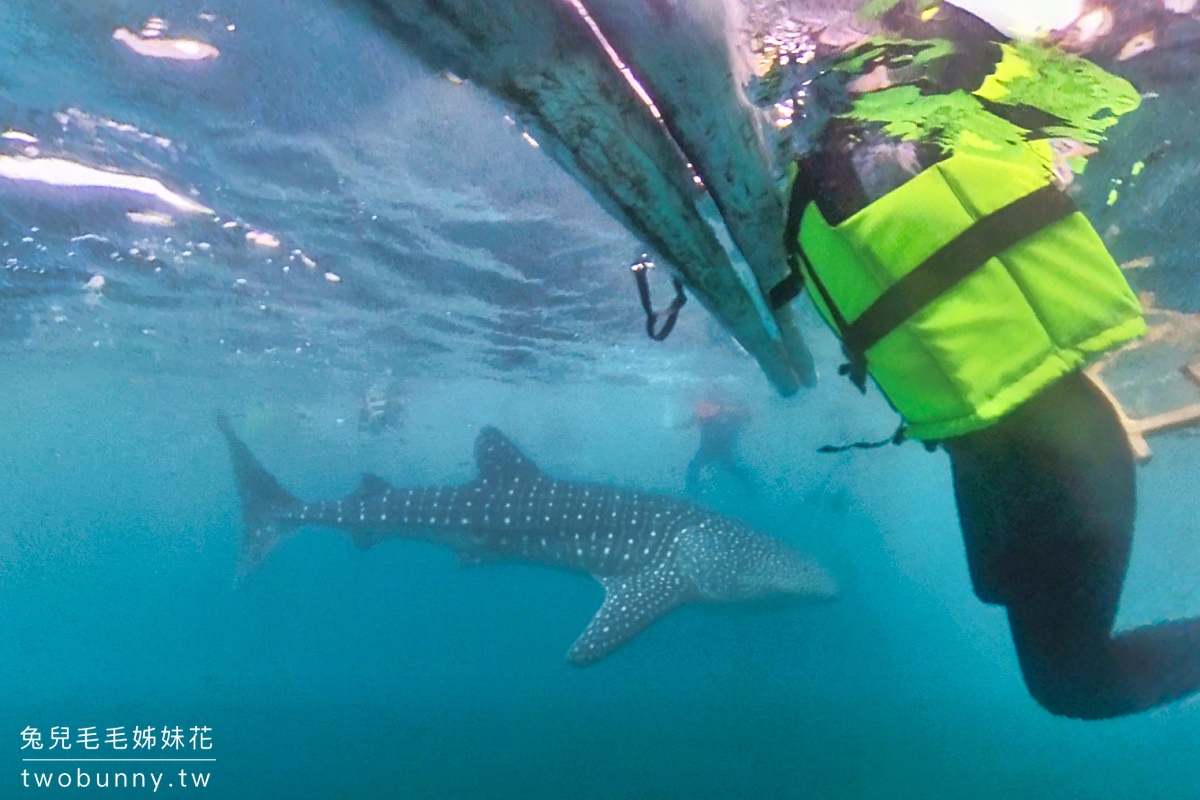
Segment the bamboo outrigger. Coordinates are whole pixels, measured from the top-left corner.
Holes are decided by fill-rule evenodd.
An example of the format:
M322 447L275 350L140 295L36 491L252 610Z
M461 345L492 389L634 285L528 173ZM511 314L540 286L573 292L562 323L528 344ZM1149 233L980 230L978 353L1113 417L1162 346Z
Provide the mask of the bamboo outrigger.
M1116 412L1128 436L1132 450L1138 462L1143 464L1149 461L1153 455L1146 438L1151 435L1200 426L1200 402L1189 404L1173 410L1136 418L1130 415L1103 377L1104 370L1122 353L1140 349L1143 345L1138 342L1087 368L1086 373L1108 400ZM1200 388L1200 361L1192 361L1181 368L1181 372Z

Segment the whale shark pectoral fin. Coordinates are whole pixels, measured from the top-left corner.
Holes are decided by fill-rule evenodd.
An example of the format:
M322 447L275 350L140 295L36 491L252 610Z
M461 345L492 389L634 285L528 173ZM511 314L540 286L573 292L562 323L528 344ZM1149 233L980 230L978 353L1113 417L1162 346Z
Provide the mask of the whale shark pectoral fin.
M475 456L480 477L503 482L516 478L534 479L540 476L541 472L534 462L523 454L506 436L495 427L487 426L480 431L475 441Z
M606 591L606 599L583 634L577 639L568 653L568 661L577 666L588 666L624 645L645 629L677 607L691 599L678 576L664 568L628 576L599 578Z

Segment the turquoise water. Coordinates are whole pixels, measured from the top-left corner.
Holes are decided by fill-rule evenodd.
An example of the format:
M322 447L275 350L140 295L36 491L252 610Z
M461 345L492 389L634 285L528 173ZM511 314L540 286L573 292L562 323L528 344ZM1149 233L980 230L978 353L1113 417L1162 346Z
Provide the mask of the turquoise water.
M1025 694L1003 614L970 594L945 456L911 445L866 455L818 456L820 444L887 436L895 422L882 400L828 377L838 360L831 337L804 319L826 381L795 399L777 399L754 366L690 304L667 344L646 343L625 264L639 249L476 91L427 76L376 32L334 6L231 3L172 7L167 32L215 43L221 56L206 62L156 62L129 54L111 33L163 11L143 2L79 3L49 9L32 2L0 10L0 125L38 140L2 139L3 155L64 159L153 177L216 215L190 213L136 193L0 183L0 236L13 260L0 275L0 665L0 726L9 742L0 795L145 796L151 789L22 788L22 730L89 727L211 727L213 747L186 771L210 776L207 788L183 790L168 767L160 790L222 798L1194 798L1200 791L1200 711L1189 701L1126 720L1086 724L1050 717ZM307 500L341 497L370 471L401 487L453 483L473 477L472 440L482 425L498 425L550 475L680 495L698 434L688 422L694 401L715 387L743 398L753 412L738 453L755 478L754 496L716 472L698 500L816 556L843 589L834 604L764 603L678 610L597 666L576 670L563 657L602 600L601 587L581 576L523 565L460 566L450 549L398 540L361 552L330 531L305 530L248 577L235 577L242 523L228 453L213 420L220 409L284 486ZM1200 614L1194 438L1156 438L1154 460L1140 471L1138 536L1119 626ZM381 381L394 382L408 402L401 423L379 434L358 428L363 394ZM1187 312L1186 267L1165 258L1150 287ZM128 211L171 214L169 228L128 217ZM1143 126L1128 136L1126 155L1150 138ZM270 233L279 247L255 244L248 232Z
M606 661L583 671L566 666L562 656L602 598L598 587L578 576L509 564L461 569L447 550L399 541L360 553L332 534L312 530L284 546L260 572L234 584L240 522L226 453L209 419L213 384L183 376L23 370L5 377L5 476L4 670L10 687L0 708L11 731L10 788L18 779L19 731L26 726L209 725L215 730L211 795L221 797L668 797L1189 797L1197 787L1195 707L1186 704L1118 722L1078 723L1050 717L1023 692L1002 613L975 602L968 587L943 458L909 446L866 459L823 460L812 453L805 408L766 400L742 450L762 483L761 496L749 504L732 488L707 500L820 557L843 583L843 597L831 606L682 609ZM499 420L550 473L678 493L692 439L661 429L659 391L567 384L555 387L580 404L565 410L540 386L451 381L413 383L413 424L405 436L366 440L355 430L291 418L288 404L259 405L258 422L246 435L289 487L306 497L340 496L366 468L403 485L467 478L473 425ZM1167 445L1142 475L1143 513L1129 600L1146 618L1194 610L1194 549L1179 539L1189 514L1171 500L1183 487L1171 474L1190 462L1187 446ZM259 392L247 384L219 399L226 404L249 403Z

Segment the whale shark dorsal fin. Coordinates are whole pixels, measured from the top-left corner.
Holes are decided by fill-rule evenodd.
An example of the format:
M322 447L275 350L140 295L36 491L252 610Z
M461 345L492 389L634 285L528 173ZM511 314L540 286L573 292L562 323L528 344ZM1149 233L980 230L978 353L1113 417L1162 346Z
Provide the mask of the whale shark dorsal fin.
M588 626L568 651L568 659L573 665L584 666L592 664L625 644L656 621L692 598L682 581L673 571L661 568L632 575L597 578L606 589L606 599Z
M534 462L527 457L502 433L496 427L488 426L480 431L475 441L475 456L480 477L499 482L504 482L516 478L535 478L542 474Z
M371 473L363 473L355 495L365 495L367 496L380 493L393 488L388 482L376 475Z

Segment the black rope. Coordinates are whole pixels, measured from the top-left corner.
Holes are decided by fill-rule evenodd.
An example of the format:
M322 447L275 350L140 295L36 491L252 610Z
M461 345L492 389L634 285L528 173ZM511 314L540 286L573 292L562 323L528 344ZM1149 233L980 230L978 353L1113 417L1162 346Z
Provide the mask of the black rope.
M678 313L687 301L681 281L677 278L671 277L676 292L674 300L665 310L655 312L652 304L647 271L655 265L644 255L638 262L632 265L631 269L634 274L641 303L646 315L646 328L649 338L656 341L664 341L672 331L677 321ZM656 332L655 328L660 317L665 318L661 328Z
M824 454L837 454L856 449L868 450L881 448L891 445L902 445L906 439L907 425L902 421L894 434L886 439L873 442L862 441L844 445L825 445L818 448L818 452Z

